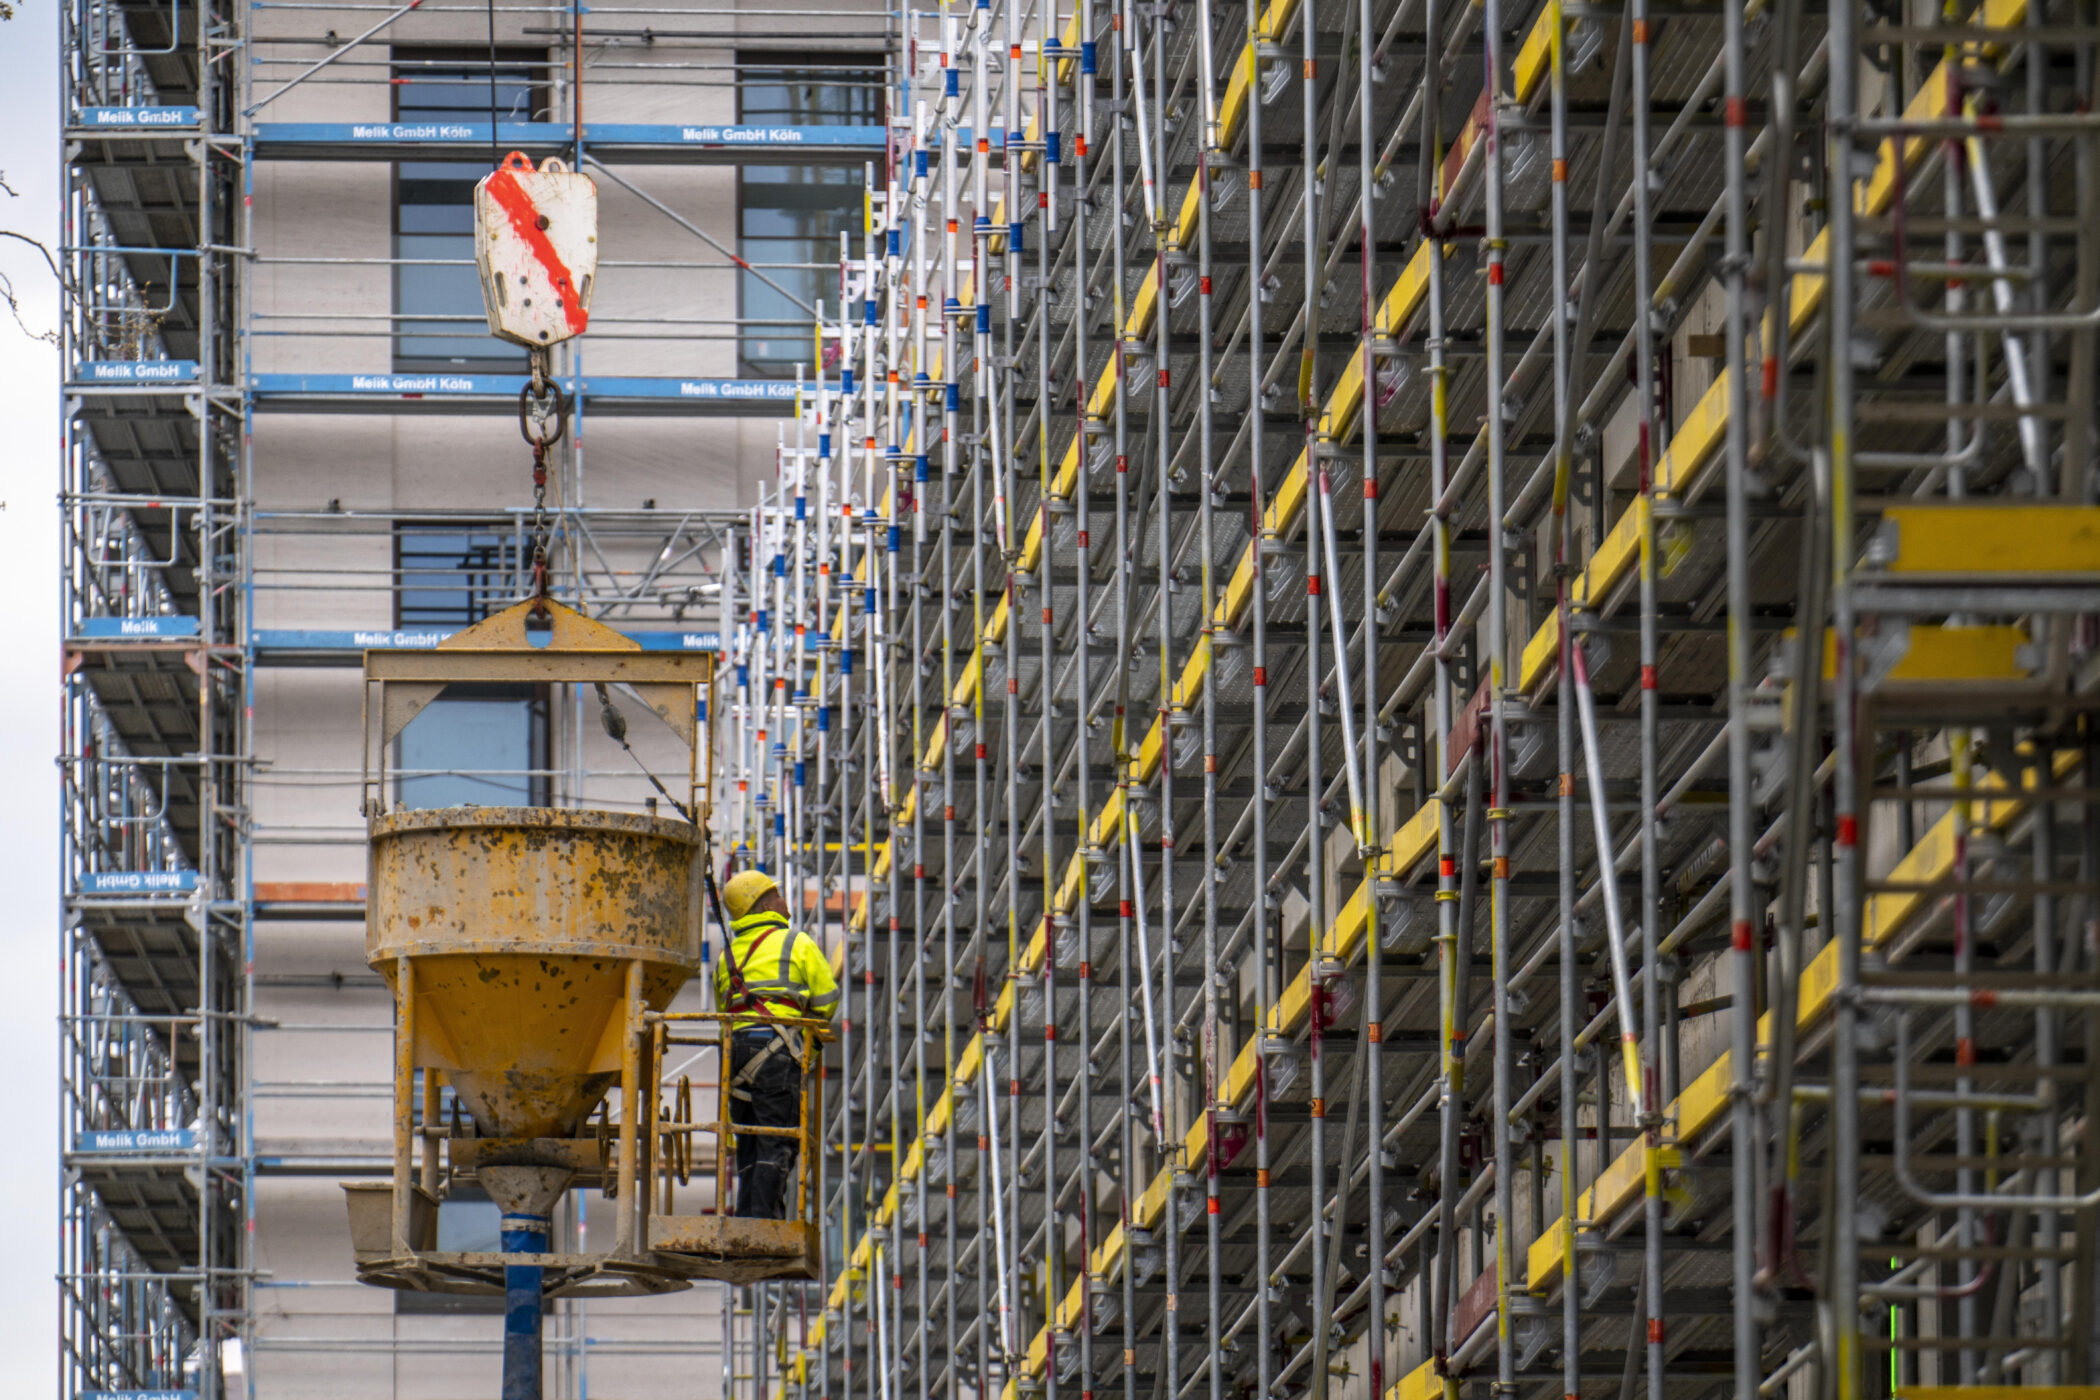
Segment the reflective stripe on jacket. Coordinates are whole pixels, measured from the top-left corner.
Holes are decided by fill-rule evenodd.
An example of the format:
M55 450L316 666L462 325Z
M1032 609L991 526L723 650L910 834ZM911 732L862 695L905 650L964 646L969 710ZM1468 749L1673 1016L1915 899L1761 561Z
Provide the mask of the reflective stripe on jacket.
M718 962L715 974L716 1005L728 1011L754 1011L772 1015L833 1019L839 1002L839 990L827 958L816 941L793 929L782 915L756 911L732 922L731 956ZM730 969L731 958L741 976L743 997L740 1004Z

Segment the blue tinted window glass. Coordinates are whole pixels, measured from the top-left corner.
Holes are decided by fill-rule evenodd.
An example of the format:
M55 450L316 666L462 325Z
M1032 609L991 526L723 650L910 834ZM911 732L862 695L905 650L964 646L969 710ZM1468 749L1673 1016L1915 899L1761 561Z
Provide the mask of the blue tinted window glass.
M524 591L520 557L525 545L508 531L497 529L480 530L403 525L396 536L396 626L466 627L515 600Z
M394 369L403 372L447 371L517 373L525 369L525 350L488 335L473 247L473 188L489 168L487 162L406 162L396 171L394 257L405 261L394 269L393 311L397 318L394 328ZM395 116L399 122L489 122L492 98L500 122L544 119L544 51L499 49L491 92L491 64L486 51L399 46L392 51Z
M411 720L398 741L396 801L409 808L543 805L544 705L525 687L505 693L495 687L467 689L456 685Z
M837 264L840 233L849 234L857 257L863 232L864 167L858 164L750 166L740 168L739 245L745 260L770 266L740 273L740 373L760 377L791 377L798 362L809 365L815 350L808 307L823 302L830 317L838 314ZM739 121L756 125L881 125L886 107L885 75L879 59L829 53L808 55L805 62L790 62L777 52L739 56Z

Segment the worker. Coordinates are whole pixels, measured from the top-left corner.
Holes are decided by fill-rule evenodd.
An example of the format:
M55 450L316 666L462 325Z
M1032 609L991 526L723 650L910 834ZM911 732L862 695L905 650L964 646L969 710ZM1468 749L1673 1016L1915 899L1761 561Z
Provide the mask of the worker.
M818 943L792 926L790 909L773 878L762 870L750 869L731 877L721 894L731 926L729 948L715 973L716 1005L724 1011L778 1017L805 1017L829 1021L836 1013L840 993L828 959ZM732 1024L729 1086L731 1122L739 1126L799 1128L802 1082L804 1033L799 1029L747 1022ZM797 1137L765 1134L737 1134L737 1215L749 1218L786 1219L799 1150Z

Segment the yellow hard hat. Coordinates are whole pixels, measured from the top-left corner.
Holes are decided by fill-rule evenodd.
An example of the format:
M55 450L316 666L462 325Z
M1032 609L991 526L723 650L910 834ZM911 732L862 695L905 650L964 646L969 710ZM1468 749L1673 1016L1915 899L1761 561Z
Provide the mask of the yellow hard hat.
M778 893L778 885L770 875L760 869L747 869L733 876L722 889L722 896L728 917L733 921L741 919L767 895Z

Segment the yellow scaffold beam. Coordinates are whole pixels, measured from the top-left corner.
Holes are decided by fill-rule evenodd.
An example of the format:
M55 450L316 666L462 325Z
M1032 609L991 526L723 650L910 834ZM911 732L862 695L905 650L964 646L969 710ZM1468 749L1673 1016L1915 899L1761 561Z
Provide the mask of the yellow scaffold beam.
M1686 495L1721 454L1729 418L1732 375L1725 369L1720 372L1676 432L1657 463L1654 475L1655 489L1665 497ZM1639 558L1640 529L1636 511L1623 512L1571 585L1570 598L1576 608L1595 608L1633 574ZM1873 173L1856 200L1861 213L1874 218L1888 213L1899 187L1899 174L1906 175L1923 160L1929 144L1922 138L1883 141ZM1519 688L1530 693L1556 668L1559 650L1559 618L1551 614L1522 651ZM1944 61L1920 86L1905 110L1906 119L1929 122L1948 115L1950 95L1962 87ZM1823 306L1829 284L1822 272L1804 271L1793 275L1788 323L1790 338L1797 340ZM1986 27L2006 28L2023 22L2028 0L1987 0L1973 19ZM1802 262L1827 266L1831 255L1827 227L1804 252ZM1767 332L1762 342L1764 355L1776 353L1777 341Z
M1887 945L1911 921L1929 909L1936 897L1919 888L1941 882L1953 868L1961 827L1959 809L1949 809L1889 874L1889 882L1914 887L1875 894L1866 899L1862 924L1862 946L1870 951ZM1667 1111L1679 1143L1688 1142L1715 1126L1728 1112L1735 1069L1731 1053L1725 1052L1692 1081ZM1638 1145L1619 1156L1578 1199L1576 1217L1592 1229L1598 1229L1641 1197L1644 1187L1643 1149ZM1804 1033L1830 1012L1838 986L1838 943L1826 943L1802 971L1796 998L1796 1027ZM1565 1266L1565 1226L1558 1220L1544 1230L1528 1249L1528 1288L1543 1293L1560 1279ZM1970 806L1976 826L2002 832L2027 809L2025 797L1989 795L2009 791L1997 774L1986 774L1977 779L1978 800ZM1772 1013L1765 1013L1758 1024L1759 1053L1768 1053L1775 1030ZM2061 778L2079 761L2075 751L2058 754L2051 768Z

